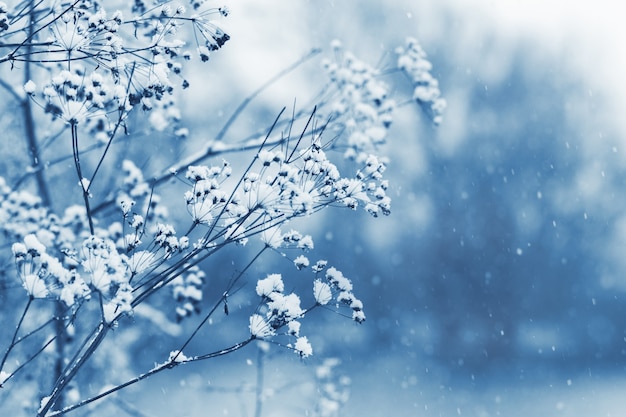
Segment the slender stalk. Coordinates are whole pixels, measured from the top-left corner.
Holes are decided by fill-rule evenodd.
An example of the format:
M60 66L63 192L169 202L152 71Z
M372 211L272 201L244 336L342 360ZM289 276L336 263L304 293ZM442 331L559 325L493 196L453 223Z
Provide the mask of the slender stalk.
M182 345L179 350L179 353L175 355L174 360L179 356L181 352L185 349L198 332L214 313L220 305L225 302L228 292L232 289L235 284L256 261L262 254L267 248L265 245L252 259L246 266L237 276L237 277L230 282L226 290L218 300L213 307L188 338Z
M118 119L116 123L112 132L111 132L103 153L100 158L98 163L91 177L89 186L87 192L89 191L89 188L93 182L105 158L116 135L118 130L124 121L127 114L125 110L120 110ZM130 74L128 78L128 83L126 87L126 96L129 93L133 76L135 69L135 65L133 64ZM122 108L127 104L124 101Z
M54 344L56 356L54 364L54 375L57 380L62 375L65 364L65 350L68 340L67 328L66 328L63 317L65 312L64 304L58 300L55 303L55 316L56 316L54 328L56 336ZM64 393L61 392L56 401L57 407L63 407L65 399Z
M40 150L36 134L32 103L30 99L27 97L22 100L22 110L24 118L25 135L31 159L31 167L36 171L35 176L39 194L45 207L50 207L51 200L49 191L43 169L38 169L41 165ZM35 4L31 0L30 11L30 21L28 27L28 37L31 38L35 35ZM30 62L25 62L24 67L24 84L32 79L32 66ZM33 47L29 44L25 44L26 53L31 53Z
M264 375L264 357L265 353L261 347L259 347L257 357L257 368L255 398L255 412L254 417L261 417L262 413L262 407L264 399L263 397Z
M173 368L181 364L219 357L232 353L244 347L255 339L251 337L241 342L237 343L224 349L199 356L197 356L185 361L177 362L173 359L168 361L164 364L158 365L149 371L101 393L93 397L87 399L75 404L68 406L61 410L50 413L47 417L54 417L62 415L91 403L105 397L163 371L169 369ZM42 417L46 414L41 414Z
M59 402L67 385L71 382L79 370L89 359L101 344L108 332L109 326L101 322L92 334L90 340L85 344L86 348L77 353L74 359L66 367L58 379L45 405L42 406L38 412L37 417L45 417L53 406Z
M92 215L90 208L89 195L89 186L84 184L86 180L82 173L82 169L80 161L80 156L78 140L77 124L74 120L70 122L71 128L72 142L72 146L74 158L74 162L80 186L81 186L86 213L88 220L90 232L93 236L95 230L94 227Z
M0 362L0 370L2 370L10 353L12 349L16 344L16 341L19 330L28 311L33 300L33 298L29 297L28 301L16 326L11 342L9 346L5 352L1 361Z

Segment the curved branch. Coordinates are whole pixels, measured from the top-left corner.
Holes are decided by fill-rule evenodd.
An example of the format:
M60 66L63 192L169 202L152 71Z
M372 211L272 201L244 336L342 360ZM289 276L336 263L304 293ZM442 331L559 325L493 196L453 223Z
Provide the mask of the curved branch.
M207 354L193 357L183 361L176 361L173 358L162 364L158 365L149 371L101 393L95 396L57 411L48 414L49 417L54 417L63 415L69 412L82 407L105 397L163 371L169 369L171 369L181 364L193 362L222 356L236 351L244 347L256 339L250 336L249 338L224 349Z

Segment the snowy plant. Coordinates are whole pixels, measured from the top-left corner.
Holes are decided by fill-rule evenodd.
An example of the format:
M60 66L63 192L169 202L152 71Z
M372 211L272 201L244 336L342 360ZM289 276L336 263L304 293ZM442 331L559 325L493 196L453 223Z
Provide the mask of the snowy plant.
M185 141L194 135L177 104L191 85L186 76L198 65L209 65L215 52L228 45L229 35L221 28L230 11L204 1L106 2L75 0L68 2L0 2L0 85L25 130L0 138L4 149L16 137L29 149L21 172L3 172L0 178L0 227L3 270L0 289L3 293L0 374L0 402L11 411L21 408L25 415L58 416L86 406L168 369L230 354L252 343L273 343L305 359L315 356L314 338L306 333L306 320L314 313L335 311L359 324L365 322L364 304L354 295L359 279L349 280L338 268L341 260L311 262L315 239L305 231L312 216L326 209L362 210L373 217L391 214L390 185L384 176L389 161L379 153L387 138L396 106L382 70L362 62L335 41L319 67L328 77L315 103L288 116L277 110L275 119L258 121L264 128L242 140L226 141L225 134L241 113L237 109L214 140L184 157L169 160L157 150L165 144L140 145L142 151L128 151L148 132L151 141L159 141L158 131L175 141ZM439 123L444 105L427 59L416 41L411 40L399 52L397 68L407 73L415 85L415 99L428 109L434 123ZM153 326L169 344L161 356L154 356L151 367L136 369L125 352L134 348L130 336ZM274 254L290 261L290 273L271 271L260 275L251 268L263 256ZM215 259L231 246L241 262L225 274ZM159 172L145 174L141 166L147 155L160 162ZM217 335L206 347L198 341L201 331ZM230 331L219 333L208 327L216 319ZM328 390L325 401L344 402ZM332 405L320 408L318 415L331 415ZM118 364L124 369L112 371L108 364ZM306 276L306 291L302 290L302 273ZM238 314L232 313L236 297Z
M317 367L315 373L318 392L320 393L314 412L313 416L324 417L339 416L341 407L348 401L351 382L347 376L337 374L336 369L342 362L337 358L326 358L321 365Z

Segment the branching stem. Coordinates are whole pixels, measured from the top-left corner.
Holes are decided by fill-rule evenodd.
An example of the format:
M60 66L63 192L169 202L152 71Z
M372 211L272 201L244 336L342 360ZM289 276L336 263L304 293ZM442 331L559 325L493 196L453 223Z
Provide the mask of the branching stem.
M87 218L91 235L95 232L92 215L90 208L89 195L90 197L89 189L89 185L85 183L86 179L83 175L80 160L80 156L78 140L77 123L75 120L70 121L72 141L72 146L74 161L79 183L81 187Z

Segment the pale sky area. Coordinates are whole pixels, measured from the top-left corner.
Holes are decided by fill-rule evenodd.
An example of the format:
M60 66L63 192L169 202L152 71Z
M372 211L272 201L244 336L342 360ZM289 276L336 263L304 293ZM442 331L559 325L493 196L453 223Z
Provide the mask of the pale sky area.
M233 35L229 48L243 48L236 55L245 57L255 65L242 65L239 71L255 74L261 79L269 77L284 68L288 61L298 58L297 50L303 54L312 46L325 46L316 44L326 37L336 37L345 41L350 48L368 48L376 38L376 19L389 32L397 32L398 38L413 34L426 41L431 37L446 36L448 22L442 16L442 12L450 10L457 20L453 24L466 26L477 32L496 34L500 43L522 39L538 42L547 55L566 52L568 69L587 73L592 85L596 84L599 89L610 89L620 104L626 96L626 83L622 82L626 69L626 49L623 45L626 34L626 5L614 0L578 1L556 0L405 0L389 3L376 0L360 1L347 0L340 2L330 0L317 2L300 0L295 1L271 0L262 3L252 0L226 1L233 13L223 22ZM360 46L358 39L350 40L345 38L364 33L363 29L353 30L354 25L359 25L358 16L351 16L351 11L368 12L373 32L362 37ZM250 80L251 87L257 81L254 76L239 79ZM390 37L384 34L380 39Z
M496 30L504 36L516 37L521 34L538 40L547 53L556 53L568 50L568 62L574 69L588 75L587 80L613 97L615 101L614 105L622 109L626 98L626 83L624 79L626 72L626 48L623 43L626 38L626 3L612 0L578 1L556 0L479 0L459 1L451 0L446 2L454 7L471 9L475 7L483 14L490 17ZM626 129L626 122L621 122L622 129ZM613 120L617 123L623 118Z

